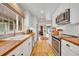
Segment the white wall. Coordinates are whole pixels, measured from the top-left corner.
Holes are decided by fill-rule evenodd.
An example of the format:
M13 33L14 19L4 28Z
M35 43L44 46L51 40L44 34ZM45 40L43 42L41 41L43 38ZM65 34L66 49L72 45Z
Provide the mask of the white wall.
M52 23L54 27L58 26L56 23L56 18L57 16L65 11L65 9L68 9L70 7L69 4L65 4L67 3L63 4L65 3L59 5L59 6L54 13L52 17Z
M29 18L30 16L28 12L26 12L26 15L24 19L24 30L26 33L27 28L28 30L29 24Z
M53 20L52 25L53 23L53 27L58 27L63 29L63 33L66 34L74 35L78 36L79 34L79 23L78 25L79 21L79 4L61 4L57 9L53 15L52 20ZM70 8L70 21L71 23L66 25L60 26L62 25L57 25L55 20L56 20L57 15L58 15L64 11L65 9L69 8Z
M73 3L75 4L70 4L70 19L72 24L77 23L79 23L79 3Z
M66 25L58 27L63 29L63 34L66 34L78 36L79 34L79 24L68 24Z
M35 15L32 21L33 23L32 28L33 26L33 30L35 33L35 41L37 41L38 29L38 21L37 23L38 20L36 16Z
M31 20L31 14L29 12L25 12L24 24L24 31L26 32L27 29L31 27L31 23L32 24L30 20Z
M32 15L28 12L26 12L26 15L24 21L24 29L26 33L26 30L30 28L30 27L33 28L33 32L35 33L35 42L37 39L37 25L38 27L37 20L38 20L37 17Z

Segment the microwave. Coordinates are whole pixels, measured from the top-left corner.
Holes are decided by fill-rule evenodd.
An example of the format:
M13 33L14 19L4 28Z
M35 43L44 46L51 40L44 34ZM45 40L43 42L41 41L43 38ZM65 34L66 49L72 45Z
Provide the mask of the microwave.
M64 25L70 23L70 9L65 9L65 12L64 12L60 14L56 17L56 24L60 25Z

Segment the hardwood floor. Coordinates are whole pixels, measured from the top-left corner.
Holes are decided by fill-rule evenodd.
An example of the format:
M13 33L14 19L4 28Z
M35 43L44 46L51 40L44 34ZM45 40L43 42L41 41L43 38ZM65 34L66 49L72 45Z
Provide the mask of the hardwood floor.
M45 40L41 39L39 39L36 43L32 51L31 56L56 56L57 55L57 51L51 46L48 44L48 40L43 39Z

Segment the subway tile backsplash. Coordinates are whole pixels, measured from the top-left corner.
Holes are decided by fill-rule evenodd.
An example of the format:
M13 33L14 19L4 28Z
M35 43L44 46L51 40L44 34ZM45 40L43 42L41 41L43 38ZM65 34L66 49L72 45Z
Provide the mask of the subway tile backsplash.
M62 26L63 30L63 34L67 34L72 35L79 36L79 23L75 24L69 24Z

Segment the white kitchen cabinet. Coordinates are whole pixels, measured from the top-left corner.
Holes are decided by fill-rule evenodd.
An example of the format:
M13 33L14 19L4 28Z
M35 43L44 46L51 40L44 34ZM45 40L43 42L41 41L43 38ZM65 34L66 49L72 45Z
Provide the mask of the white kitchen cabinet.
M24 47L23 51L25 57L26 56L28 55L27 51L28 53L28 41L27 39L24 43L23 49Z
M31 38L26 39L26 41L25 41L20 45L13 50L8 54L6 55L9 56L30 56L32 49L32 45L33 47L32 42L33 37L29 37Z
M71 43L62 39L61 41L61 54L62 56L78 56L78 52L79 50L77 48L79 48L79 46L72 47L74 44ZM76 48L75 47L76 47ZM74 48L75 48L75 49Z
M30 56L33 46L33 41L32 43L33 37L31 37L27 39L26 40L23 44L24 45L23 48L23 52L24 56Z
M64 40L62 40L62 46L64 44L66 46L67 43L70 47L68 48L76 54L79 55L79 46L76 45L72 43L68 42ZM64 42L65 43L63 43L63 42Z
M62 46L62 50L61 53L62 51L61 55L64 56L78 56L72 52L74 51L72 51L66 46Z
M75 52L79 57L79 46L75 45L71 43L70 42L71 48L70 48L73 52L74 50L74 54Z
M30 55L32 50L32 37L30 37L28 41L28 52L27 50L28 54L29 55Z
M24 44L22 44L20 45L10 52L7 56L19 56L19 55L23 50L23 48Z
M30 56L32 49L32 37L31 37L24 42L25 43L24 50L25 51L23 51L25 56Z

